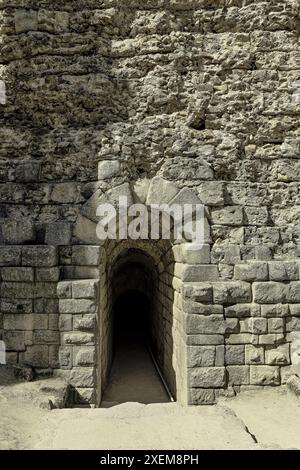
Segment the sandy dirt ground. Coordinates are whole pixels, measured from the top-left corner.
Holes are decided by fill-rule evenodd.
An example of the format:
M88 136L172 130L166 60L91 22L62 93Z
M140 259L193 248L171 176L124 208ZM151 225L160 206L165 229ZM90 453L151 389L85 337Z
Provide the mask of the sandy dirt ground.
M125 403L105 408L92 409L82 408L48 410L49 399L53 402L59 398L63 384L58 378L35 382L4 381L3 374L0 389L0 449L161 449L273 449L300 449L300 400L288 393L283 389L275 388L271 390L246 391L231 399L222 398L216 406L182 407L174 403L157 403L151 404Z

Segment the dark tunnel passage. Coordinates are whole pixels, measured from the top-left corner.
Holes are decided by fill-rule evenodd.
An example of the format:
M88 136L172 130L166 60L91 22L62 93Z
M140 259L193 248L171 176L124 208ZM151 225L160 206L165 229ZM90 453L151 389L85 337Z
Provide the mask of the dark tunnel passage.
M112 286L112 307L111 312L112 320L111 369L102 401L102 406L111 406L115 404L127 402L152 403L170 402L170 399L153 359L152 349L155 313L153 293L155 289L153 276L150 270L140 262L129 260L118 268L113 275Z

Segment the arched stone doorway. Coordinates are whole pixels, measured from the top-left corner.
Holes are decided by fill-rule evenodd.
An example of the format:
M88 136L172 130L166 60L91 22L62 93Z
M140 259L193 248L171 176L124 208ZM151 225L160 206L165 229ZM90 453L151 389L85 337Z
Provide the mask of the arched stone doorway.
M126 364L126 354L132 355L136 351L137 358L148 355L147 361L152 363L151 358L152 354L160 370L166 385L174 399L178 399L178 390L182 390L183 384L179 384L179 377L184 364L179 364L183 356L179 340L178 331L180 324L174 301L176 294L173 284L174 278L174 257L172 247L169 242L163 241L154 244L150 241L134 241L127 240L116 243L109 252L109 246L105 247L107 262L106 281L102 288L99 313L100 323L99 376L101 378L101 388L99 392L99 397L106 396L104 392L109 384L110 373L113 369L113 361L117 354L121 355L123 350L123 359ZM169 397L161 384L154 390L146 392L150 377L145 378L144 390L145 396L140 393L140 402L169 401ZM132 394L131 402L138 396L138 392ZM158 377L152 364L152 372ZM132 383L133 388L139 385ZM136 363L138 368L139 358Z

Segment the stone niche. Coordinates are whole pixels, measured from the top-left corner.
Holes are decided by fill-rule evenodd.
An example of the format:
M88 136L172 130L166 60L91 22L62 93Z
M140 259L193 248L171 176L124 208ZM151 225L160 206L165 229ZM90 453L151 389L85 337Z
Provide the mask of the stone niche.
M0 340L5 346L8 365L30 365L36 376L54 373L64 376L74 388L75 402L100 404L112 360L111 307L123 284L152 294L151 329L155 354L166 381L176 400L183 404L211 404L223 393L233 394L246 387L283 385L299 366L297 356L300 327L299 234L299 206L300 158L298 81L299 7L288 0L234 2L156 1L90 0L86 2L43 0L42 8L34 0L2 1L0 8L1 61L0 72ZM100 202L116 202L121 194L130 202L150 205L160 203L201 204L205 206L205 242L199 251L188 251L186 244L165 240L108 241L100 244L96 234L96 209Z

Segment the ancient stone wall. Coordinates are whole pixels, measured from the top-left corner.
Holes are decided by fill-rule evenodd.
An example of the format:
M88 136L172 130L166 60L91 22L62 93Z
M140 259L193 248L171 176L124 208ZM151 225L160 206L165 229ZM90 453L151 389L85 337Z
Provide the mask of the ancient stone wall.
M201 252L192 254L181 247L174 247L175 267L167 285L174 288L174 316L185 329L173 331L185 348L179 347L183 383L187 373L188 403L212 403L226 387L273 385L284 383L291 370L291 355L295 367L299 364L298 353L290 348L300 331L299 228L300 200L299 189L300 173L299 102L295 83L300 80L299 32L300 8L298 0L146 0L142 2L131 0L0 0L1 43L0 75L2 93L0 103L0 277L1 281L0 336L5 341L9 363L30 362L41 374L46 369L79 369L74 384L85 399L92 401L92 390L97 387L93 362L99 334L97 327L107 306L102 258L95 234L95 205L102 197L112 201L118 194L130 194L133 201L152 202L158 192L164 202L169 202L180 190L189 188L205 206L209 229L205 246ZM183 202L189 202L190 193L179 193ZM3 83L7 94L3 99Z

